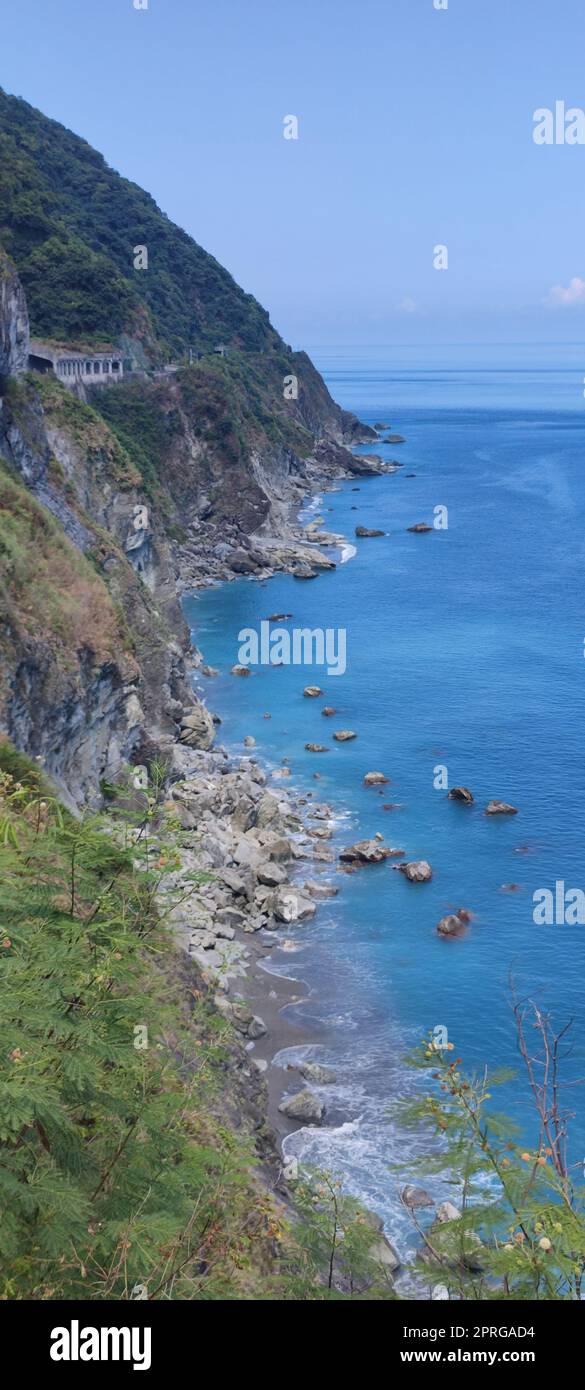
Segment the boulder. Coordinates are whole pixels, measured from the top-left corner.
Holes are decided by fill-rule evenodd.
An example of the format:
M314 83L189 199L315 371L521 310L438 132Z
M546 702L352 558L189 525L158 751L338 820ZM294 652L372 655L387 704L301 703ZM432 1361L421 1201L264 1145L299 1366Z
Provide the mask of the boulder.
M518 808L499 800L491 800L486 808L485 815L514 815L518 813Z
M398 866L399 872L403 873L410 882L427 882L431 880L432 876L432 869L430 865L427 861L422 860L420 861L412 861L406 862Z
M369 786L387 784L389 780L383 773L376 771L368 772L364 777L364 785Z
M305 743L305 750L315 753L323 753L330 750L327 747L327 746L316 743Z
M323 1085L335 1083L337 1078L334 1070L317 1062L308 1061L299 1064L296 1069L300 1072L304 1079L316 1085Z
M248 552L244 550L234 550L227 556L227 563L234 573L238 574L247 575L256 573L259 567L254 552Z
M308 920L314 916L316 910L315 903L298 892L291 888L280 888L275 895L274 901L273 912L277 921L289 924L294 922Z
M444 937L457 937L462 935L465 931L466 923L459 915L453 914L449 914L440 920L437 926L437 932Z
M237 676L242 677L247 677L251 675L251 668L247 666L241 665L234 665L231 669L231 673Z
M257 867L256 874L259 882L264 885L270 887L277 887L287 881L287 873L279 863L262 863Z
M449 1201L444 1201L437 1209L437 1222L442 1223L461 1219L462 1213L454 1204Z
M310 580L317 577L316 572L307 565L303 564L293 569L292 573L294 578L300 580Z
M372 538L384 536L385 532L383 530L375 528L368 528L362 525L360 525L355 528L355 535L359 538Z
M384 441L386 443L390 443L396 445L406 442L405 438L399 434L389 434Z
M420 1208L431 1207L435 1205L434 1200L427 1191L415 1185L409 1185L405 1186L401 1193L401 1198L405 1206L412 1210Z
M433 531L433 527L425 523L419 523L414 525L407 528L408 531L412 533L425 533Z
M339 742L346 742L354 739L358 736L354 731L343 729L345 730L336 731L333 735L334 739Z
M244 746L250 748L255 747L256 741L254 737L250 735L246 735L244 739Z
M390 857L400 857L405 851L385 846L378 838L360 841L353 844L340 852L339 859L345 863L379 863Z
M329 884L323 884L312 881L306 881L303 886L305 892L311 897L319 899L329 899L338 895L339 889Z
M287 1118L304 1123L320 1124L325 1112L325 1107L322 1101L309 1090L305 1089L281 1102L278 1108Z
M467 787L459 786L451 789L448 793L448 798L469 804L473 803L474 799L473 795Z
M211 748L215 735L215 727L210 713L203 704L197 704L190 708L188 712L181 720L181 732L180 736L181 742L190 747L198 748L206 751Z
M321 712L323 716L329 717L335 715L336 711L334 707L329 706L325 706Z
M305 687L303 693L305 697L313 698L323 696L323 691L317 685L313 685Z

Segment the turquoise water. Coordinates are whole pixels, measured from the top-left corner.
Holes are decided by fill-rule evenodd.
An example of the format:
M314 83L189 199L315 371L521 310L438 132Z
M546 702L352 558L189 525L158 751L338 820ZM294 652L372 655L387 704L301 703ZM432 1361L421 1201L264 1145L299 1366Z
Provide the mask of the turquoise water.
M204 686L207 699L222 717L221 740L239 750L246 734L255 735L259 755L272 765L289 758L292 785L329 804L341 818L334 844L382 831L388 842L432 863L432 883L412 886L388 864L349 876L330 870L340 895L295 933L301 949L292 958L275 949L271 968L300 975L311 991L300 1012L316 1038L311 1054L335 1065L339 1085L328 1089L327 1128L302 1131L287 1141L287 1151L343 1171L352 1187L380 1211L397 1240L406 1241L391 1162L402 1162L405 1178L418 1143L388 1116L393 1101L417 1084L402 1058L425 1030L443 1024L467 1067L519 1065L510 1006L509 975L562 1025L572 1017L572 1049L564 1064L575 1164L585 1155L585 1115L576 1081L585 1074L585 926L535 926L531 894L558 881L585 889L583 720L585 683L583 373L576 348L528 348L313 352L335 399L367 421L386 420L408 443L380 449L405 465L393 476L340 483L318 505L327 529L344 532L356 546L355 556L309 584L281 575L263 586L243 579L185 602L195 640L222 675ZM261 667L245 682L228 674L238 655L238 631L276 612L293 613L293 626L342 627L347 631L348 671L337 679L314 667ZM527 1086L519 1068L517 1081L500 1092L498 1103L534 1138ZM475 912L466 937L444 942L434 931L440 916L462 905ZM437 766L446 766L450 786L465 783L476 796L471 808L450 801L434 784ZM437 504L448 508L448 530L413 536L407 526L432 519ZM493 796L520 808L516 817L487 818L482 811ZM392 780L382 791L363 788L363 775L379 769ZM355 541L355 525L383 527L387 536ZM355 742L337 746L330 734L343 726L358 732ZM325 700L305 700L302 686L316 681L324 690ZM304 751L307 741L325 742L331 751L317 756ZM321 717L324 702L337 707L335 720Z

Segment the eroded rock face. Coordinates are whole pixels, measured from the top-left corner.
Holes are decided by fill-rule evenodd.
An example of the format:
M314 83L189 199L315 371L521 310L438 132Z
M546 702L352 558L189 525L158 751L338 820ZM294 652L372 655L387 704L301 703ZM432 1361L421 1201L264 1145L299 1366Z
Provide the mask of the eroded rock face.
M27 370L30 347L28 312L24 292L14 266L0 248L0 378L18 376Z

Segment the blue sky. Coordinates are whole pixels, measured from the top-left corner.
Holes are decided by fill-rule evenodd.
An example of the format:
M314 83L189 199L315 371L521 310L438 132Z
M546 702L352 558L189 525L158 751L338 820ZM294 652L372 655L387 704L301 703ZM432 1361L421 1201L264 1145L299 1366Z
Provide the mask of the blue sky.
M533 111L559 101L585 109L585 7L582 0L450 0L440 12L430 0L149 0L145 11L124 0L6 0L2 28L0 84L87 138L114 167L149 190L163 209L218 258L267 307L276 326L293 344L580 340L585 326L585 145L537 147L532 140ZM298 141L283 139L283 117L293 114L300 120ZM433 247L448 245L449 270L433 269Z

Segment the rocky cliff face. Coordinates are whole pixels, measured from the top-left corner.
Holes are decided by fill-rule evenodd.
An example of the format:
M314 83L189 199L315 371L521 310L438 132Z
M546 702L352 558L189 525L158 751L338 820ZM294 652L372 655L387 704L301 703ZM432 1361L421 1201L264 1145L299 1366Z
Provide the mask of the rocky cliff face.
M209 749L215 733L211 715L194 696L189 678L190 648L178 596L185 586L238 575L331 564L291 524L292 505L319 479L351 473L356 461L341 441L361 436L359 422L338 409L309 360L297 353L297 396L289 403L281 385L291 359L235 352L227 363L211 359L169 375L147 376L90 392L84 401L50 377L27 371L28 321L25 297L14 267L4 255L0 266L0 727L20 749L39 759L71 803L98 802L101 782L119 779L126 765L159 759L181 771L181 747Z
M124 765L172 755L182 720L195 708L186 667L187 634L176 597L167 541L152 532L140 477L100 419L53 383L60 414L47 387L46 410L31 376L22 376L27 364L27 317L24 296L14 269L3 259L0 287L0 336L3 371L0 384L0 727L19 748L40 759L69 802L98 801L101 781L116 779ZM214 731L210 718L202 709L196 721L201 746L209 745Z
M0 249L0 379L22 374L27 369L29 350L29 324L26 300L20 281L8 257Z

